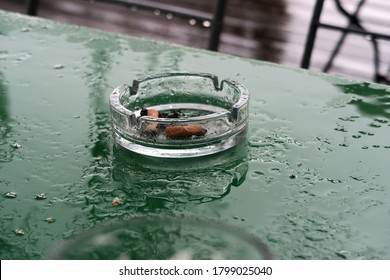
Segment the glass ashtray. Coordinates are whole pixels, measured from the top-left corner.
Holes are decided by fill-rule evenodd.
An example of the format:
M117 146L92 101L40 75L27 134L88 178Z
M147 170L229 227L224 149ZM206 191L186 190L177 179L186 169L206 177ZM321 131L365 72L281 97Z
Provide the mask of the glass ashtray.
M266 244L259 238L237 227L216 221L187 216L148 215L131 218L126 220L98 226L65 241L47 255L47 259L78 260L196 260L255 260L272 259L272 256Z
M140 154L157 157L174 158L197 157L216 153L231 148L240 142L246 136L249 114L249 93L245 87L238 82L228 79L223 80L219 83L215 75L203 73L161 73L134 80L131 86L124 84L118 87L111 93L110 102L113 132L113 137L118 144L129 150Z

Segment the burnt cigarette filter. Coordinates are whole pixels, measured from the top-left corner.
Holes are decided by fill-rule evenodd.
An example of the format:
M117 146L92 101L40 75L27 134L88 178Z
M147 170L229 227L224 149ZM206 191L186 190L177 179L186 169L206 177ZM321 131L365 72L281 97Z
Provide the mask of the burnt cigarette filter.
M147 126L145 127L144 132L148 134L156 134L157 132L158 122L148 122ZM141 117L144 113L144 115L152 117L157 118L159 117L159 113L156 109L150 108L152 109L145 109L145 108L141 110Z
M201 125L190 125L186 126L167 126L165 129L165 135L169 138L174 139L183 138L187 138L195 136L203 136L208 131Z

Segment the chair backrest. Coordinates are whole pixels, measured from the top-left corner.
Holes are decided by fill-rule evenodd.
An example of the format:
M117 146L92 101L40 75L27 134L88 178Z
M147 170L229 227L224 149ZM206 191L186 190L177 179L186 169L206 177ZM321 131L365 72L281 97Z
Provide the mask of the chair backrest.
M345 39L348 34L353 34L362 36L370 41L373 49L374 75L374 80L378 82L389 82L386 77L380 74L380 70L381 58L379 48L379 40L385 40L390 41L390 22L388 18L390 14L390 3L386 0L373 0L369 1L363 0L346 1L338 0L330 0L327 2L334 2L336 14L332 14L332 16L327 18L326 22L322 20L322 16L325 0L317 0L313 12L306 43L301 63L302 68L309 68L315 41L317 34L317 30L320 28L331 30L339 31L341 35L334 48L329 59L323 69L324 73L328 71L332 65L334 59L339 52L342 44L344 44ZM346 23L344 24L331 20L340 15Z
M40 1L38 0L30 0L27 2L27 6L26 13L29 15L33 15L33 16L37 15L37 14L39 7Z
M135 0L94 0L94 2L102 2L110 4L121 5L142 10L147 10L173 16L195 21L204 22L210 26L210 31L207 48L214 51L218 50L223 25L223 21L228 0L214 0L214 10L209 12L198 11L194 9L181 7L172 3L167 4L167 3L145 0L147 1ZM27 14L32 15L37 15L40 0L29 0L27 6Z

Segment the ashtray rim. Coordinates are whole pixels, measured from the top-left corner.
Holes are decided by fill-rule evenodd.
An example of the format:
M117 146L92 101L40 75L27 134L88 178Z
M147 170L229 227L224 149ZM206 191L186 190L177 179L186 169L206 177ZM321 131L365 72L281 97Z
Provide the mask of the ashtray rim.
M237 121L238 111L239 109L247 104L249 100L249 91L240 83L229 78L224 79L219 82L218 77L214 74L199 72L162 72L144 76L133 80L132 85L122 84L115 88L110 95L110 106L118 111L127 115L131 116L134 112L128 109L121 103L121 99L126 89L130 88L130 95L134 95L138 92L139 84L150 80L168 77L179 76L196 76L211 79L216 90L221 90L224 83L228 83L237 89L240 94L240 98L231 108L230 115L233 121ZM220 117L226 114L226 112L219 112L206 115L199 117L190 117L182 119L159 118L147 116L140 117L147 121L155 121L164 123L175 122L189 122L203 120L207 120Z

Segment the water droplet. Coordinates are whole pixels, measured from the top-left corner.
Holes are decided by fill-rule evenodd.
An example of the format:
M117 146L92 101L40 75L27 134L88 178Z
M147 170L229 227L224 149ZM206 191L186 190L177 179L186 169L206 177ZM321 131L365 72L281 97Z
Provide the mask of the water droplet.
M281 174L281 170L280 169L275 167L276 168L271 168L271 171L278 174Z
M250 140L249 142L248 140L248 145L251 147L255 148L262 147L267 147L271 146L271 147L275 146L273 144L268 142L269 143L265 142L257 141Z
M16 235L23 235L26 233L21 229L16 229L15 232Z
M46 222L50 224L55 222L55 219L51 217L47 217L49 218L45 219Z
M379 145L373 145L374 148L379 148L381 146Z
M55 69L63 69L65 66L61 64L57 64L52 67Z
M16 149L22 148L21 147L21 145L17 143L15 143L11 146Z
M298 177L294 174L292 174L288 177L291 179L295 179Z
M308 240L316 242L317 241L321 241L325 239L323 236L312 234L307 234L306 233L305 238Z
M338 127L333 130L337 131L344 132L349 132L343 127Z
M102 159L102 157L95 157L94 160L96 162L100 162Z
M383 124L389 122L387 120L381 119L374 119L374 121L378 122Z
M350 176L350 179L351 177L354 181L355 180L360 182L365 180L364 179L360 177Z
M0 60L4 60L7 59L8 55L8 52L6 51L0 51Z
M369 126L376 128L380 128L382 126L376 123L371 123Z
M363 146L362 149L368 149L370 147L366 146Z
M41 200L46 199L46 194L44 193L39 193L35 195L35 197L37 200Z
M335 254L340 257L344 259L348 259L347 258L346 254L342 253L345 251L339 251L341 252L336 252Z
M342 183L342 181L338 179L327 178L327 181L333 183L333 184Z
M346 121L354 122L356 118L360 118L357 116L351 116L349 117L339 118L339 120Z
M8 198L16 198L17 194L16 192L7 192L5 196Z
M173 19L173 14L169 13L166 15L166 18L170 20Z
M361 138L361 135L352 135L352 137L356 139Z
M157 9L157 10L154 11L154 15L157 16L159 16L161 13L161 11Z

